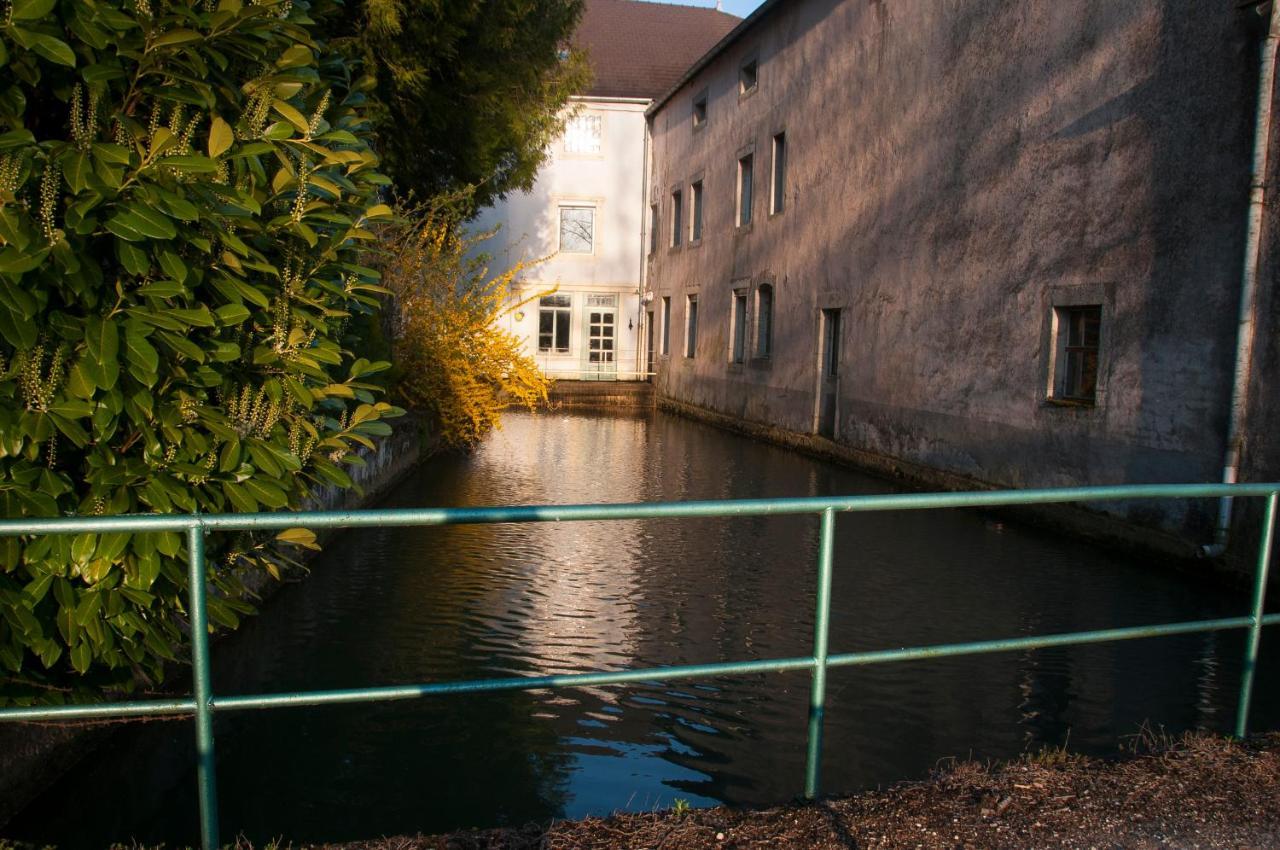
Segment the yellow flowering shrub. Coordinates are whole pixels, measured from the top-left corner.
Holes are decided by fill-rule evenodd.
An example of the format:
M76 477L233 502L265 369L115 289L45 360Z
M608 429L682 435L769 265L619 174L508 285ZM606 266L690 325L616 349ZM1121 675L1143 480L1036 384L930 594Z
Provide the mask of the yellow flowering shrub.
M515 281L526 266L521 264L500 275L490 278L485 257L472 255L474 247L489 234L467 237L446 202L427 207L400 208L397 223L384 228L383 253L379 262L383 285L392 292L392 306L388 313L392 356L400 374L395 390L403 405L430 415L438 437L449 447L473 447L499 424L503 409L514 404L532 408L547 398L549 382L531 357L523 352L520 338L498 326L500 318L524 304L513 297Z

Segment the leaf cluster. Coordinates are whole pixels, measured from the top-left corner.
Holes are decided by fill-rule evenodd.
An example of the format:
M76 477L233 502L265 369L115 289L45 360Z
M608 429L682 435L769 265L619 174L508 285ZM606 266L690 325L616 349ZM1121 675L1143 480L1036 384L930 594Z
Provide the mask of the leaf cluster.
M371 225L392 212L377 196L388 182L371 147L367 92L372 83L317 36L318 5L293 0L0 0L0 515L8 518L155 512L244 512L299 507L317 484L352 485L346 468L400 410L378 400L370 376L386 366L359 358L346 331L353 316L375 311L384 292L375 270L360 264L360 248L375 237ZM0 702L63 698L75 689L131 686L159 679L184 642L185 541L174 533L0 538ZM277 572L286 559L269 539L211 537L211 619L230 628L250 609L243 579L251 572ZM311 536L294 530L283 541L309 546Z
M393 359L402 373L393 390L403 404L432 418L432 433L449 447L470 448L499 426L502 410L513 404L532 408L547 399L549 382L516 335L502 328L500 319L523 304L513 298L515 281L529 264L520 264L490 279L484 257L474 249L491 234L467 235L459 222L458 209L467 207L455 197L430 204L398 209L395 222L384 227L383 250L379 262L384 284L392 294L390 319Z

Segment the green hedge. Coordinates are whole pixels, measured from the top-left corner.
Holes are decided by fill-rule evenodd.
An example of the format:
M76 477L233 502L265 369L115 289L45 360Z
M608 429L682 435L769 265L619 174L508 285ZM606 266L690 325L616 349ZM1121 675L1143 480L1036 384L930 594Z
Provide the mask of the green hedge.
M371 220L391 214L376 198L383 184L364 113L368 83L314 38L327 1L0 0L0 496L4 517L267 510L299 506L317 484L351 485L344 469L358 447L391 430L383 420L400 412L377 399L367 376L385 366L359 358L345 335L351 316L377 308L377 275L357 262ZM176 533L0 539L0 703L50 699L157 680L182 647L185 542ZM212 618L229 627L248 609L242 584L245 571L279 568L278 540L214 538ZM306 545L310 536L295 531L284 541Z

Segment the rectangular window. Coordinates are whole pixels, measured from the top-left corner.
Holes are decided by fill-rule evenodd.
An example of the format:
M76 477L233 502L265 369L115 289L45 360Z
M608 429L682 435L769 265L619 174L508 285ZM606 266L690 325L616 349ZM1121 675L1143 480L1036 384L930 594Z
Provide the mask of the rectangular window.
M741 227L751 224L753 169L753 155L748 155L738 160L737 225Z
M768 358L771 354L772 317L773 309L773 287L769 284L763 284L757 289L756 298L756 323L755 356L759 358Z
M541 297L539 304L539 326L538 349L540 353L568 353L571 310L571 295L551 295Z
M565 152L573 154L599 154L602 149L602 117L598 115L585 114L576 116L566 122L564 136Z
M663 356L669 355L670 351L671 304L671 298L668 296L663 296L661 300L661 342L660 351Z
M682 194L679 190L672 193L672 216L671 239L670 243L672 247L677 247L681 244L682 214Z
M784 132L774 136L772 150L771 213L776 214L783 211L785 202L786 151L786 141Z
M693 243L702 239L703 219L703 183L699 181L691 184L691 234L690 238Z
M696 294L687 296L685 358L694 358L696 351L698 324L698 302Z
M732 330L731 363L740 364L744 362L746 351L746 338L748 326L747 307L748 303L746 291L733 293L732 312Z
M659 211L658 204L652 204L650 208L649 254L655 253L658 246L659 222Z
M841 321L841 309L822 309L823 327L823 374L824 378L832 379L838 377L840 365Z
M594 207L582 206L561 206L560 211L560 253L592 254L594 247Z
M708 94L704 91L694 99L692 107L692 121L694 129L699 129L706 123L708 114Z
M740 67L739 82L739 86L740 94L746 94L756 89L758 82L758 59L752 58L743 63Z
M1101 305L1055 307L1055 341L1056 345L1053 388L1055 399L1092 404L1097 400L1101 320Z

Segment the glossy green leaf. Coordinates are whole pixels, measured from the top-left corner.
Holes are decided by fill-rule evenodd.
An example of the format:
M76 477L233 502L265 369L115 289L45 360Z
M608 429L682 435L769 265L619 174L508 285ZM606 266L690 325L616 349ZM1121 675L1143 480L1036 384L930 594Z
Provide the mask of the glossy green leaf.
M216 159L229 149L234 142L234 134L229 124L219 116L215 116L212 120L207 143L207 150L209 157Z
M12 0L10 16L14 21L30 21L39 20L47 16L54 8L56 0Z

